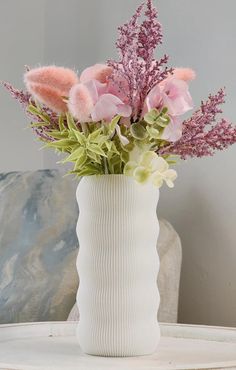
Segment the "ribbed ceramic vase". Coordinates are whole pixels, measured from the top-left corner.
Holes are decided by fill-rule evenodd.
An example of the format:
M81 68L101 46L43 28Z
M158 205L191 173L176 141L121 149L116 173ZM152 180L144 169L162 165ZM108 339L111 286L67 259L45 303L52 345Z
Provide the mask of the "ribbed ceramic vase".
M156 209L159 197L159 192L152 184L140 185L131 178L121 175L85 176L79 184L77 191L77 199L80 213L77 228L77 232L80 246L77 262L77 266L80 282L77 298L77 302L80 314L77 332L78 341L83 351L88 354L102 356L134 356L150 354L156 350L160 337L160 332L157 320L157 314L160 300L157 285L157 277L159 269L159 259L156 247L159 231L159 226L156 214Z

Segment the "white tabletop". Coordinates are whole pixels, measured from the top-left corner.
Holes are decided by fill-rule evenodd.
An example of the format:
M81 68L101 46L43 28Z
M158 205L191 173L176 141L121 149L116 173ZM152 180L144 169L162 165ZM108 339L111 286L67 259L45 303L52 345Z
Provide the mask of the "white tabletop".
M75 337L75 331L76 323L72 322L51 322L49 323L38 323L3 325L0 326L0 370L23 370L126 370L165 370L216 369L236 369L236 329L230 328L210 327L187 325L161 324L162 337L159 348L153 355L127 358L108 358L89 356L82 353Z

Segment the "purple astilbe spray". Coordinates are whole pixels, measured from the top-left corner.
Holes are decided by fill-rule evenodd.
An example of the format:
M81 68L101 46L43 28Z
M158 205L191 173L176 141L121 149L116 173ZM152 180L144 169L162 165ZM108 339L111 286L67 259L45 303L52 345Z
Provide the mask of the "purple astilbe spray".
M19 90L13 87L10 83L4 82L2 82L3 86L7 89L12 97L19 102L24 111L31 120L32 121L36 122L40 122L41 121L40 117L28 111L28 108L30 104L35 105L34 101L32 98L31 94L22 90ZM49 121L48 125L43 126L39 128L33 127L34 132L43 140L46 141L51 141L55 140L48 135L47 136L47 132L52 130L53 129L57 129L59 128L58 121L58 115L46 107L41 107L41 111L47 115L49 119Z
M27 111L27 107L28 107L31 101L31 95L27 92L22 91L24 90L19 90L13 87L10 83L4 82L2 82L2 84L9 92L11 96L19 102L22 107L24 111Z
M195 157L212 156L216 150L222 150L227 148L236 142L236 127L224 119L218 122L217 121L217 115L223 112L220 107L224 102L225 93L222 88L216 95L210 95L207 101L202 103L200 108L188 119L183 122L183 133L181 139L176 142L169 145L160 150L158 154L167 154L178 155L184 160L190 157Z
M162 31L161 26L157 19L158 15L157 11L153 5L152 0L148 0L138 8L132 18L122 26L118 28L119 36L116 45L120 57L119 61L110 60L108 63L114 70L112 78L113 82L117 84L124 79L127 83L127 89L126 94L133 111L132 115L135 120L139 118L143 107L144 101L148 93L152 88L156 84L163 80L172 70L164 67L168 60L166 55L159 60L154 60L154 52L157 46L162 43ZM144 21L139 25L139 19L145 6L146 6Z

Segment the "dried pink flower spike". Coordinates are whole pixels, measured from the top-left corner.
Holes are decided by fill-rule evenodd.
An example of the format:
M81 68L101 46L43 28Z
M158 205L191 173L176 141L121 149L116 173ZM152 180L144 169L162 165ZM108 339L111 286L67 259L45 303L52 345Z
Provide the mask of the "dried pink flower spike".
M173 71L173 76L176 78L187 82L190 81L194 80L196 77L196 73L193 69L187 68L175 68Z
M93 99L88 88L85 84L80 83L75 85L74 85L70 91L69 96L68 106L69 110L74 117L78 119L80 123L82 123L87 122L91 120L90 115L94 105Z
M78 83L78 77L75 72L70 69L64 68L62 67L49 66L33 69L25 73L24 79L27 89L32 95L35 99L44 104L54 111L58 113L63 113L68 110L66 102L64 101L64 97L69 95L69 92L72 86Z

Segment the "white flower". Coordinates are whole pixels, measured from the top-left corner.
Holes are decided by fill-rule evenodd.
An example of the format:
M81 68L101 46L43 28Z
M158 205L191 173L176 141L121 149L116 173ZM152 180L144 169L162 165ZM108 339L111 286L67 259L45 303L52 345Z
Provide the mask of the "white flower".
M163 184L164 180L169 188L174 188L174 181L177 177L176 171L172 169L169 169L169 165L165 159L158 156L155 152L151 151L147 151L139 157L139 161L129 161L126 165L124 169L124 174L130 176L134 176L135 180L143 184L149 181L151 181L156 187L160 188Z

